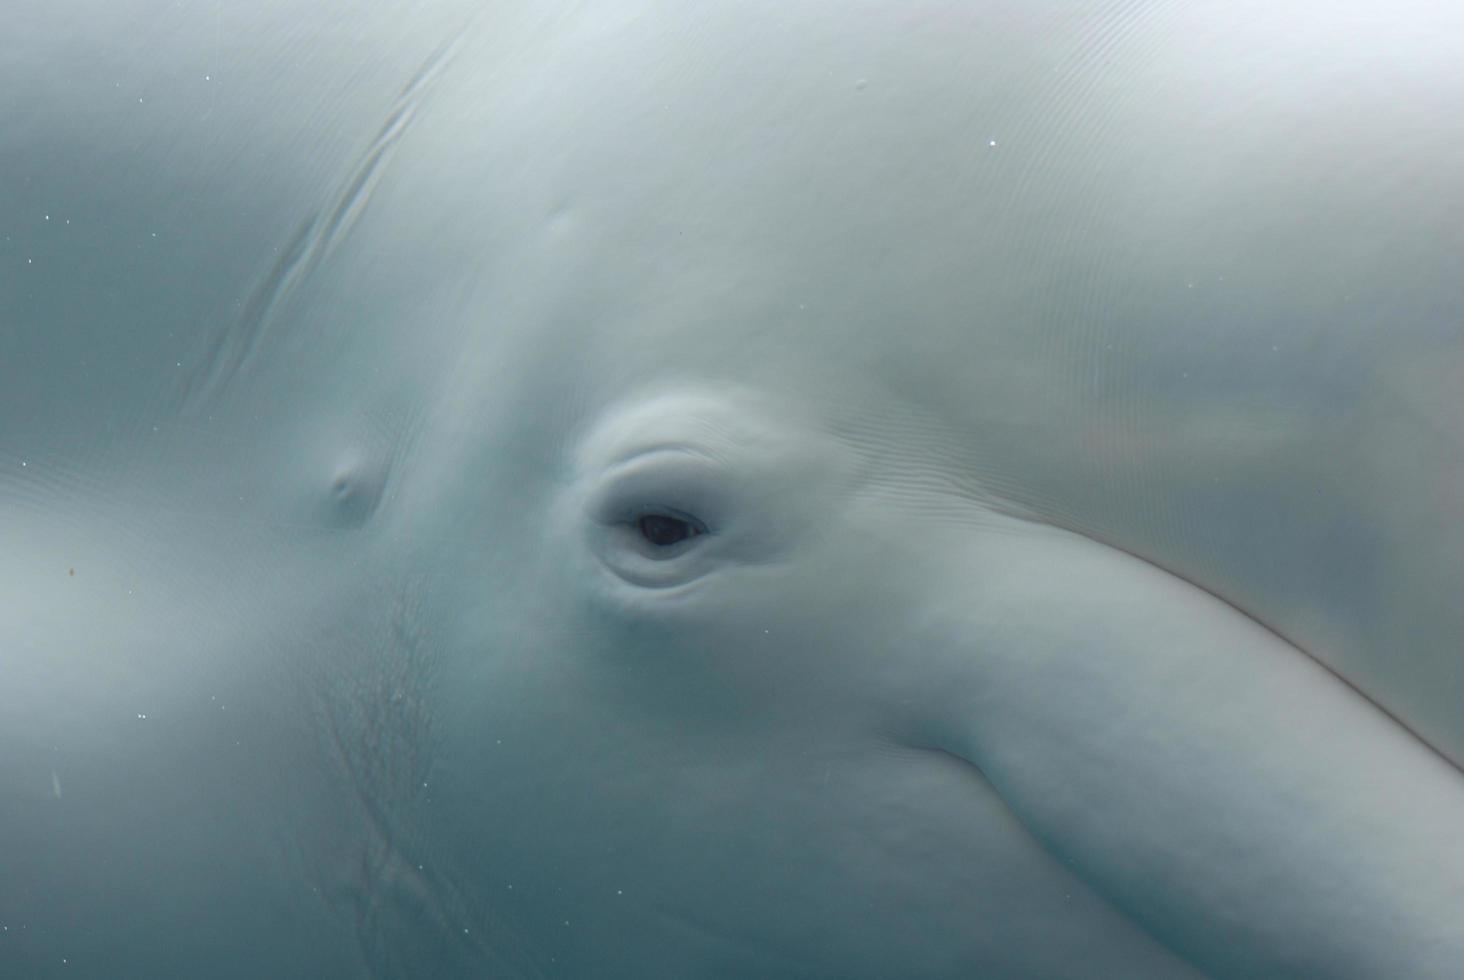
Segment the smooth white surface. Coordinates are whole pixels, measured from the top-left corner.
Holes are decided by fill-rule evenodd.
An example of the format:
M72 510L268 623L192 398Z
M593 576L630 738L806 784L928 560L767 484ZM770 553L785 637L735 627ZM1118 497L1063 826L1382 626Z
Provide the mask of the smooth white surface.
M6 172L0 210L21 216L3 252L0 477L0 770L0 924L0 973L714 977L1456 977L1464 954L1464 721L1464 608L1458 603L1464 439L1461 13L1448 3L619 4L506 10L426 3L406 17L357 6L180 7L134 1L121 28L112 5L27 16L34 45L0 65ZM707 531L663 553L635 534L645 513L691 516Z

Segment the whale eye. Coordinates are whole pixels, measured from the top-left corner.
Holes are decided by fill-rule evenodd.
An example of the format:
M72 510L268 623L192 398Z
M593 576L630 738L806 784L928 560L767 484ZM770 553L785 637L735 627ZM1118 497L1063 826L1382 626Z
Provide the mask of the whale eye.
M664 514L646 514L637 520L636 527L643 538L652 545L659 548L671 546L703 532L690 521Z
M644 603L677 602L719 587L717 582L747 581L812 537L844 473L844 460L828 438L790 413L788 420L768 414L729 391L669 392L609 409L584 436L568 480L557 498L555 527L572 535L565 542L576 559L587 558L590 581L611 591L604 594L628 609L649 610Z

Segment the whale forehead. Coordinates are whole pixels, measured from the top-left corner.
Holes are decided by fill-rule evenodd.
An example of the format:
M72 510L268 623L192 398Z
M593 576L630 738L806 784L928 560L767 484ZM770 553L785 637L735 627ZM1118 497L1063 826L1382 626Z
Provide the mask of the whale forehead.
M1098 44L1083 15L1017 6L976 16L935 5L912 12L861 10L836 19L780 8L757 17L713 7L680 31L682 13L649 5L624 16L585 15L521 46L494 34L481 57L468 45L399 159L401 188L448 187L439 201L411 198L403 240L435 242L441 270L458 269L492 313L472 341L493 364L534 359L603 400L667 374L731 379L861 408L881 389L1005 450L984 459L987 469L1048 466L1029 457L1036 437L1073 441L1085 426L1114 432L1121 413L1168 414L1210 435L1311 430L1364 383L1384 345L1356 296L1369 293L1407 318L1446 274L1428 197L1448 190L1448 155L1428 153L1407 165L1415 190L1368 186L1369 167L1318 169L1308 161L1328 154L1355 103L1322 94L1334 57L1293 57L1339 34L1318 28L1288 46L1248 47L1278 13L1251 29L1232 16L1209 62L1153 49L1154 36L1181 39L1191 11L1146 11ZM1358 231L1364 221L1410 252L1395 265L1379 267ZM1383 169L1407 155L1384 137L1362 151ZM1377 101L1392 91L1384 74L1353 85L1352 96ZM1413 317L1420 342L1437 342L1445 327L1437 315ZM1325 348L1328 364L1278 357L1290 350ZM1161 452L1149 433L1123 441L1123 451ZM1417 147L1419 126L1383 122ZM1270 145L1285 145L1291 165L1266 157ZM1275 85L1283 67L1298 71L1297 84Z
M597 316L563 316L556 328L636 354L635 341L672 337L695 342L656 349L656 367L705 361L707 351L731 355L736 374L769 347L804 351L799 361L865 356L877 345L891 373L918 363L925 384L984 371L997 382L1022 345L1076 362L1075 352L1050 349L1075 333L1160 337L1135 315L1163 313L1197 282L1240 281L1258 309L1289 284L1293 309L1306 300L1318 267L1355 246L1315 235L1366 215L1378 220L1415 199L1368 188L1368 168L1318 171L1307 163L1331 152L1359 98L1371 102L1421 89L1427 71L1376 73L1329 97L1340 41L1356 26L1314 26L1295 41L1256 49L1251 41L1298 18L1288 6L1253 23L1228 15L1207 59L1190 58L1183 27L1206 23L1203 11L1143 8L1099 42L1087 32L1105 15L1017 5L964 13L952 5L852 11L832 22L815 6L747 13L714 5L691 12L634 4L628 13L579 15L505 59L487 55L514 44L494 31L482 57L469 47L415 140L433 169L411 173L451 189L440 226L491 277L497 257L510 258L518 285L502 298L534 292L544 265L575 285L559 307L595 296ZM1408 178L1447 193L1449 160L1432 155L1409 163ZM1381 137L1362 151L1374 168L1404 161L1408 150ZM1172 351L1128 343L1113 356L1124 366L1159 359ZM1379 123L1419 149L1417 125L1395 119ZM1264 155L1275 142L1286 146L1285 162ZM1100 275L1119 281L1095 294ZM1437 96L1412 110L1425 117Z

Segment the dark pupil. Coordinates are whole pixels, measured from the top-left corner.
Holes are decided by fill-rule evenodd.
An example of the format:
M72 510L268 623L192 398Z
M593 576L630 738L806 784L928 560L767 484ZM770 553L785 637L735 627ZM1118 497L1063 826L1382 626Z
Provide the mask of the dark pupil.
M684 540L692 534L692 526L687 522L671 517L653 514L641 517L638 522L639 529L644 538L653 545L660 547L668 546Z

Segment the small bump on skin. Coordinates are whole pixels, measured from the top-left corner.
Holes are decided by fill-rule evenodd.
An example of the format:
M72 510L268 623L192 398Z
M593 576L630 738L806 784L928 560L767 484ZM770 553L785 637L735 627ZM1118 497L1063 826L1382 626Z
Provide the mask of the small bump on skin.
M388 466L385 461L372 460L353 453L342 459L332 473L327 491L326 518L331 526L344 529L360 528L369 520L378 506L384 490L388 473Z

